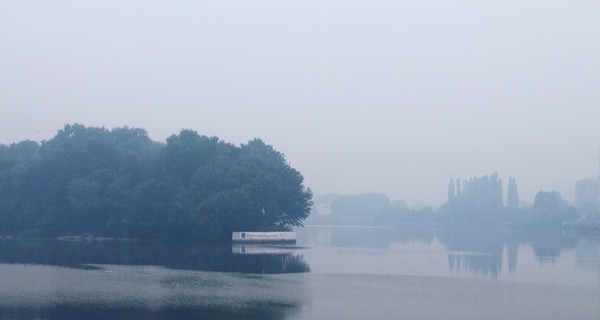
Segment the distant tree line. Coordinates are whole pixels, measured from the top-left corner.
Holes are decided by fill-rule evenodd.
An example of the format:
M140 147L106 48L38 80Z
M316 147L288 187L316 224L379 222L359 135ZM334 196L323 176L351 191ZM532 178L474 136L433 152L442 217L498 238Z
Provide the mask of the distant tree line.
M374 193L350 195L329 194L315 198L315 204L312 215L307 219L307 223L312 224L351 225L399 225L407 223L429 223L434 221L434 211L429 207L417 209L410 208L401 202L391 202L386 194Z
M0 235L42 237L91 234L97 236L154 239L217 241L228 239L234 230L265 230L286 229L301 225L310 212L312 194L303 184L303 176L288 164L282 154L258 138L238 147L213 137L203 136L192 130L183 130L178 134L170 136L164 144L151 141L144 129L123 127L111 130L74 124L65 126L50 140L41 142L25 141L8 145L0 145Z
M572 221L578 218L577 211L563 200L558 192L539 191L536 195L532 206L528 208L519 207L518 187L515 178L510 177L508 181L506 203L505 205L502 188L502 181L496 172L489 175L478 177L473 177L463 181L459 178L451 179L448 186L448 201L440 207L437 213L437 217L440 222L446 224L454 224L458 223L500 225L518 227L561 227L565 222Z
M414 209L400 202L391 202L386 195L375 193L352 195L332 194L316 197L313 212L306 223L313 224L356 225L390 225L417 224L436 225L441 227L457 225L483 227L487 226L517 228L558 228L565 227L600 231L600 219L594 216L585 217L563 199L558 192L541 190L537 193L531 206L520 206L516 179L512 177L508 179L506 198L504 196L502 178L495 172L489 175L464 179L456 178L450 179L447 191L448 201L435 210L429 207Z

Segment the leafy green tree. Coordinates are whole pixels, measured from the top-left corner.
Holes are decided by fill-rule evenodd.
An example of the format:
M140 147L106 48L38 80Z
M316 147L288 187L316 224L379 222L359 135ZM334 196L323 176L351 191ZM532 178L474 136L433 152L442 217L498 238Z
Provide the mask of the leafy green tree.
M312 194L303 185L302 174L289 166L282 154L260 140L253 140L239 147L223 142L217 138L202 136L191 130L182 130L179 134L170 136L164 144L154 142L149 139L145 130L125 127L110 130L73 124L58 131L55 137L39 145L34 142L26 141L8 146L0 146L0 230L1 234L40 236L88 234L148 239L219 241L228 239L234 230L260 230L283 229L301 225L310 210Z
M286 161L283 154L277 151L272 146L266 145L261 139L256 139L242 146L243 158L246 164L254 174L253 195L259 202L261 208L260 212L266 221L262 224L266 227L270 225L283 228L287 228L302 225L302 221L308 217L312 203L312 191L304 188L302 175L296 170L290 167Z
M215 137L210 138L205 136L200 136L196 131L190 130L183 130L177 135L172 135L167 139L167 143L164 149L164 166L165 173L171 175L184 185L188 185L194 172L200 167L209 164L212 159L219 154L219 148L222 143Z
M197 230L211 233L213 238L222 239L230 236L232 231L286 229L296 226L301 226L303 220L309 215L312 193L303 187L303 179L299 172L289 166L285 160L284 156L260 140L254 140L234 151L230 145L221 145L223 152L210 163L200 167L196 170L188 188L181 190L177 201L178 207L190 220L195 222Z
M0 144L0 233L11 235L16 235L24 229L32 228L40 212L39 206L33 196L38 192L37 181L35 175L36 167L39 163L39 145L35 142L28 140L6 146Z

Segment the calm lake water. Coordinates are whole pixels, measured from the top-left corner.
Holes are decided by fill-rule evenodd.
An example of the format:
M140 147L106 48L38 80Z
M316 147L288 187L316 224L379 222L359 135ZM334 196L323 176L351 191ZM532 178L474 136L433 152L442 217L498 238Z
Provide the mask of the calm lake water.
M525 232L477 229L437 229L418 227L394 228L313 226L298 230L298 245L282 247L176 244L147 244L128 242L95 242L91 243L51 241L0 240L0 319L399 319L600 319L600 237L565 234L555 230Z

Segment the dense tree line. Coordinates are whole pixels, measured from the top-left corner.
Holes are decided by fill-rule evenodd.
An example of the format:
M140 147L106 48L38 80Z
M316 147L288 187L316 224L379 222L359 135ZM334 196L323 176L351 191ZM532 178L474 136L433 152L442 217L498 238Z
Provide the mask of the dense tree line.
M164 144L151 141L144 129L122 127L110 130L74 124L65 126L51 140L41 142L24 141L7 146L0 144L0 235L48 237L52 236L90 234L100 236L152 239L166 239L216 241L227 239L233 230L260 230L283 229L301 225L310 212L312 193L303 186L303 176L286 162L284 155L258 138L238 147L213 137L202 136L191 130L182 130L179 134L170 136Z
M446 224L462 224L495 225L532 228L549 227L560 227L566 222L572 221L578 218L577 211L568 205L557 192L540 191L536 194L533 205L529 208L519 207L518 187L515 178L510 177L508 183L506 205L504 205L502 182L497 173L480 177L473 177L467 180L451 179L448 186L448 201L440 207L437 213L437 217L440 222Z
M448 187L448 201L440 208L439 213L440 218L446 222L458 222L462 221L469 222L479 220L484 220L502 210L503 206L503 202L502 181L496 172L492 174L480 177L474 177L463 180L459 178L450 180Z

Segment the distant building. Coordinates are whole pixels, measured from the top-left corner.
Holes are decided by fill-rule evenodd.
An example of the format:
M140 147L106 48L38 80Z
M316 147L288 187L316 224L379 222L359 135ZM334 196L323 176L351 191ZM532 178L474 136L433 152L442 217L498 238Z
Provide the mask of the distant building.
M577 208L584 209L584 208L591 209L600 209L600 152L599 150L598 163L598 173L596 178L588 178L577 181L575 185L575 203Z
M598 179L588 178L577 181L575 185L575 200L577 208L598 208L600 203L600 184Z

